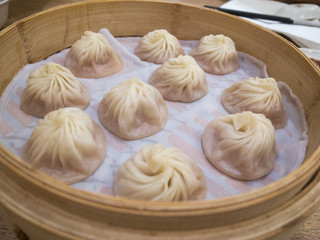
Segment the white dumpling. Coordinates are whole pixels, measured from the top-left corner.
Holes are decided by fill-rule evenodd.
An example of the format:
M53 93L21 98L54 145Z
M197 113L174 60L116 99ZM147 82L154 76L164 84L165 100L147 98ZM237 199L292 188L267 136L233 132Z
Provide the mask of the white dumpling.
M206 72L213 74L221 75L233 72L239 68L238 55L235 45L232 39L228 37L221 34L217 35L210 34L201 38L196 48L191 50L189 54L194 57L197 62L203 69Z
M206 77L204 72L200 66L196 62L193 57L185 55L186 56L181 55L177 58L171 58L163 64L160 68L153 72L149 80L149 84L155 86L166 100L175 101L188 102L192 102L204 96L208 93L208 89Z
M27 80L27 86L23 91L20 100L20 108L27 113L37 117L43 117L51 111L66 107L77 107L83 110L86 109L90 101L90 92L68 69L58 64L51 62L49 62L44 65L32 71Z
M43 119L39 120L38 126L34 128L33 132L23 148L23 159L30 163L34 169L37 169L55 178L67 183L74 183L85 179L96 171L103 161L106 155L106 141L104 133L97 123L92 120L90 116L83 111L77 108L61 108L61 109L53 111L46 115Z
M114 179L114 195L141 200L154 201L175 201L198 200L203 200L206 195L206 181L202 171L191 158L186 155L179 149L170 147L165 147L160 144L145 146L143 149L136 153L119 168Z
M134 51L134 52L141 60L151 62L158 64L162 64L170 58L178 57L180 55L184 55L184 51L181 46L177 38L171 34L166 30L155 30L147 34L141 38L137 46Z
M123 66L122 60L119 55L115 52L107 40L102 34L89 31L85 31L83 36L73 44L65 59L65 65L75 76L83 78L99 78L111 75L116 73L122 70Z
M168 116L168 110L165 102L159 91L151 85L147 84L136 78L132 78L117 85L110 89L110 90L103 98L99 104L98 111L99 118L102 124L109 130L118 136L124 139L137 139L153 135L162 129L166 124Z
M251 78L238 82L234 84L229 88L225 89L221 96L221 102L225 109L230 113L238 113L244 111L250 111L256 113L260 113L264 114L268 118L269 118L276 129L282 128L287 124L288 118L288 114L285 108L283 103L281 94L276 83L275 79L271 78Z
M204 152L209 161L218 169L225 174L237 179L244 180L253 180L264 176L272 170L277 154L277 150L275 136L275 131L271 121L262 114L255 114L251 112L244 112L223 117L218 117L212 120L207 126L202 137L202 144Z

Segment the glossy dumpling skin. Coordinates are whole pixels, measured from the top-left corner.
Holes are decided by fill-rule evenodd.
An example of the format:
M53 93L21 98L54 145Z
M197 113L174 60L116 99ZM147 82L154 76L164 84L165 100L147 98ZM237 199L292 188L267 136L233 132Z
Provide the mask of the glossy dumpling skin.
M206 181L202 171L191 158L186 155L179 149L170 147L165 147L160 144L146 146L135 154L120 167L117 172L114 181L114 191L115 195L135 199L151 201L176 201L199 200L205 199L206 193Z
M155 30L147 34L141 38L137 46L134 51L135 55L137 55L141 60L151 62L158 64L162 64L170 58L174 58L180 55L184 55L184 51L181 46L177 38L171 34L166 30L160 29L162 30Z
M98 111L99 118L102 124L109 130L121 138L129 140L142 138L153 135L162 129L166 124L168 117L168 111L164 100L159 91L151 85L147 84L136 78L132 78L117 85L110 89L110 90L103 98L99 104Z
M31 72L27 80L27 86L23 91L20 100L20 108L25 112L34 116L42 118L51 111L66 107L77 107L83 110L86 109L89 104L91 96L89 90L66 68L58 64L49 61L47 64L36 69Z
M149 80L149 84L150 84L157 88L165 99L171 101L192 102L204 96L208 93L208 89L206 77L204 72L202 69L191 56L185 56L181 55L177 58L171 58L163 64L160 68L153 72Z
M114 74L121 71L123 67L123 62L119 55L116 53L103 35L99 33L95 33L90 31L86 31L80 40L76 41L72 46L66 57L65 61L65 65L75 76L83 78L100 78Z
M227 74L233 72L239 68L238 54L234 43L232 39L228 37L221 34L217 35L210 34L201 38L196 48L192 49L189 54L194 57L197 62L202 68L206 72L213 74L220 75Z
M225 109L230 113L238 113L244 111L251 111L255 113L261 113L271 120L272 124L274 125L275 129L279 129L284 127L287 123L288 119L288 114L283 104L282 97L277 85L275 79L271 78L251 78L238 82L234 84L229 88L225 89L221 96L221 102Z
M225 174L237 179L244 180L253 180L264 176L272 170L277 154L277 150L275 138L275 131L271 121L262 114L255 114L251 112L244 112L242 113L234 114L223 117L218 117L212 120L207 126L202 137L202 146L207 159L218 169Z
M39 120L38 126L34 128L33 132L23 148L23 159L30 163L34 169L37 169L49 175L66 183L74 183L85 179L95 172L103 161L106 155L106 139L104 133L97 123L92 120L90 116L83 111L77 108L61 108L61 109L53 111L46 115L43 119Z

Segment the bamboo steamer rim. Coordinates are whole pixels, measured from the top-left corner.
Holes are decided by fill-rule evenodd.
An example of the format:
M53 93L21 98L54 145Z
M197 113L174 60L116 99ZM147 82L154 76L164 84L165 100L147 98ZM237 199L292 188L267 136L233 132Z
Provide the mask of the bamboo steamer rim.
M17 171L22 178L38 187L54 193L60 197L66 200L82 204L96 208L126 213L130 212L135 213L138 211L140 215L159 214L162 216L178 215L187 213L191 215L208 214L222 212L239 209L249 206L262 203L278 194L293 188L308 180L310 176L318 172L320 168L320 145L313 153L300 167L283 178L265 186L255 190L241 194L213 200L195 201L173 203L157 202L149 202L129 199L79 190L32 169L26 162L12 153L0 143L0 156L7 161L4 162L8 167ZM245 20L218 11L200 7L192 6L188 4L172 2L139 0L124 1L118 0L100 0L96 1L86 1L68 4L43 11L23 19L11 25L0 32L0 38L16 27L20 30L20 25L36 17L70 7L91 4L97 4L101 2L158 2L180 6L186 6L212 12L237 19L237 21L245 22L273 35L275 37L280 38L276 33ZM304 55L290 42L285 39L281 39L289 46L297 51L304 59L312 65L315 72L320 77L320 70L313 64L311 60Z
M320 155L320 146L312 156L311 159L315 156L315 163L308 159L312 165L310 167L306 162L300 167L285 177L277 181L255 190L241 194L213 200L178 202L152 202L130 199L80 190L56 180L45 174L34 170L20 158L10 152L8 164L17 169L26 181L30 181L35 185L41 188L45 187L47 190L55 193L64 199L85 204L86 205L99 208L115 208L119 211L127 213L130 210L138 210L140 214L144 214L148 215L148 211L166 211L170 216L170 212L176 214L181 211L185 215L185 211L199 213L200 215L202 209L206 214L210 208L210 213L221 212L231 210L240 209L245 206L262 203L275 195L285 191L290 188L297 185L308 177L308 172L315 172L311 169L318 169L320 160L318 156ZM0 152L8 150L0 144ZM142 212L139 210L145 210Z

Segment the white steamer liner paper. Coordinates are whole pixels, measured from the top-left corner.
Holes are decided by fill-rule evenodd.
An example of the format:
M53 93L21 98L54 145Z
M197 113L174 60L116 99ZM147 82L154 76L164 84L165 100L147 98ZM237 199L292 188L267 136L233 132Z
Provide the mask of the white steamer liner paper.
M126 141L116 136L104 128L98 119L97 108L104 95L114 86L125 80L135 77L147 83L153 71L161 66L151 63L142 61L132 53L140 38L138 37L114 38L106 28L99 31L106 37L113 48L121 57L124 63L124 68L118 74L98 79L90 79L78 78L81 82L87 86L91 94L91 101L89 107L85 110L104 130L107 140L107 155L103 163L97 171L87 179L72 185L76 188L93 192L112 195L113 178L119 166L127 160L135 153L147 145L159 143L169 147L177 147L196 161L203 171L207 180L207 199L214 199L239 194L259 188L271 183L287 175L300 166L304 159L307 143L307 129L304 112L300 103L285 83L278 83L289 115L288 124L282 129L276 130L276 137L278 153L274 168L267 176L253 181L240 181L229 177L216 170L204 155L201 144L201 138L207 124L215 117L228 115L220 102L220 96L224 89L229 87L234 83L249 77L267 77L266 66L258 60L243 53L239 52L240 68L234 72L226 75L218 75L206 74L209 89L209 93L204 97L192 103L183 103L166 101L169 113L168 121L164 129L152 136L137 140ZM0 103L0 142L15 154L21 157L22 148L31 134L39 119L25 113L19 108L21 91L26 87L26 82L30 72L50 61L63 65L65 57L69 49L65 49L40 62L27 65L17 74L3 93ZM186 54L197 45L198 41L180 41Z

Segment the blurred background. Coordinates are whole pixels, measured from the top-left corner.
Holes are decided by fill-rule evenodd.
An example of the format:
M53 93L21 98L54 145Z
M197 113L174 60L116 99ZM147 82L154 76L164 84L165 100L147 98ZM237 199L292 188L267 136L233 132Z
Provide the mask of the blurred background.
M4 27L9 25L14 22L28 16L40 11L57 6L64 4L83 1L85 0L27 0L29 1L23 0L9 0L9 8L8 19ZM201 6L204 5L209 5L220 6L223 4L228 2L228 0L172 0L170 1L188 3ZM279 0L277 1L288 3L311 3L315 4L320 5L320 0ZM0 3L4 0L0 0Z

